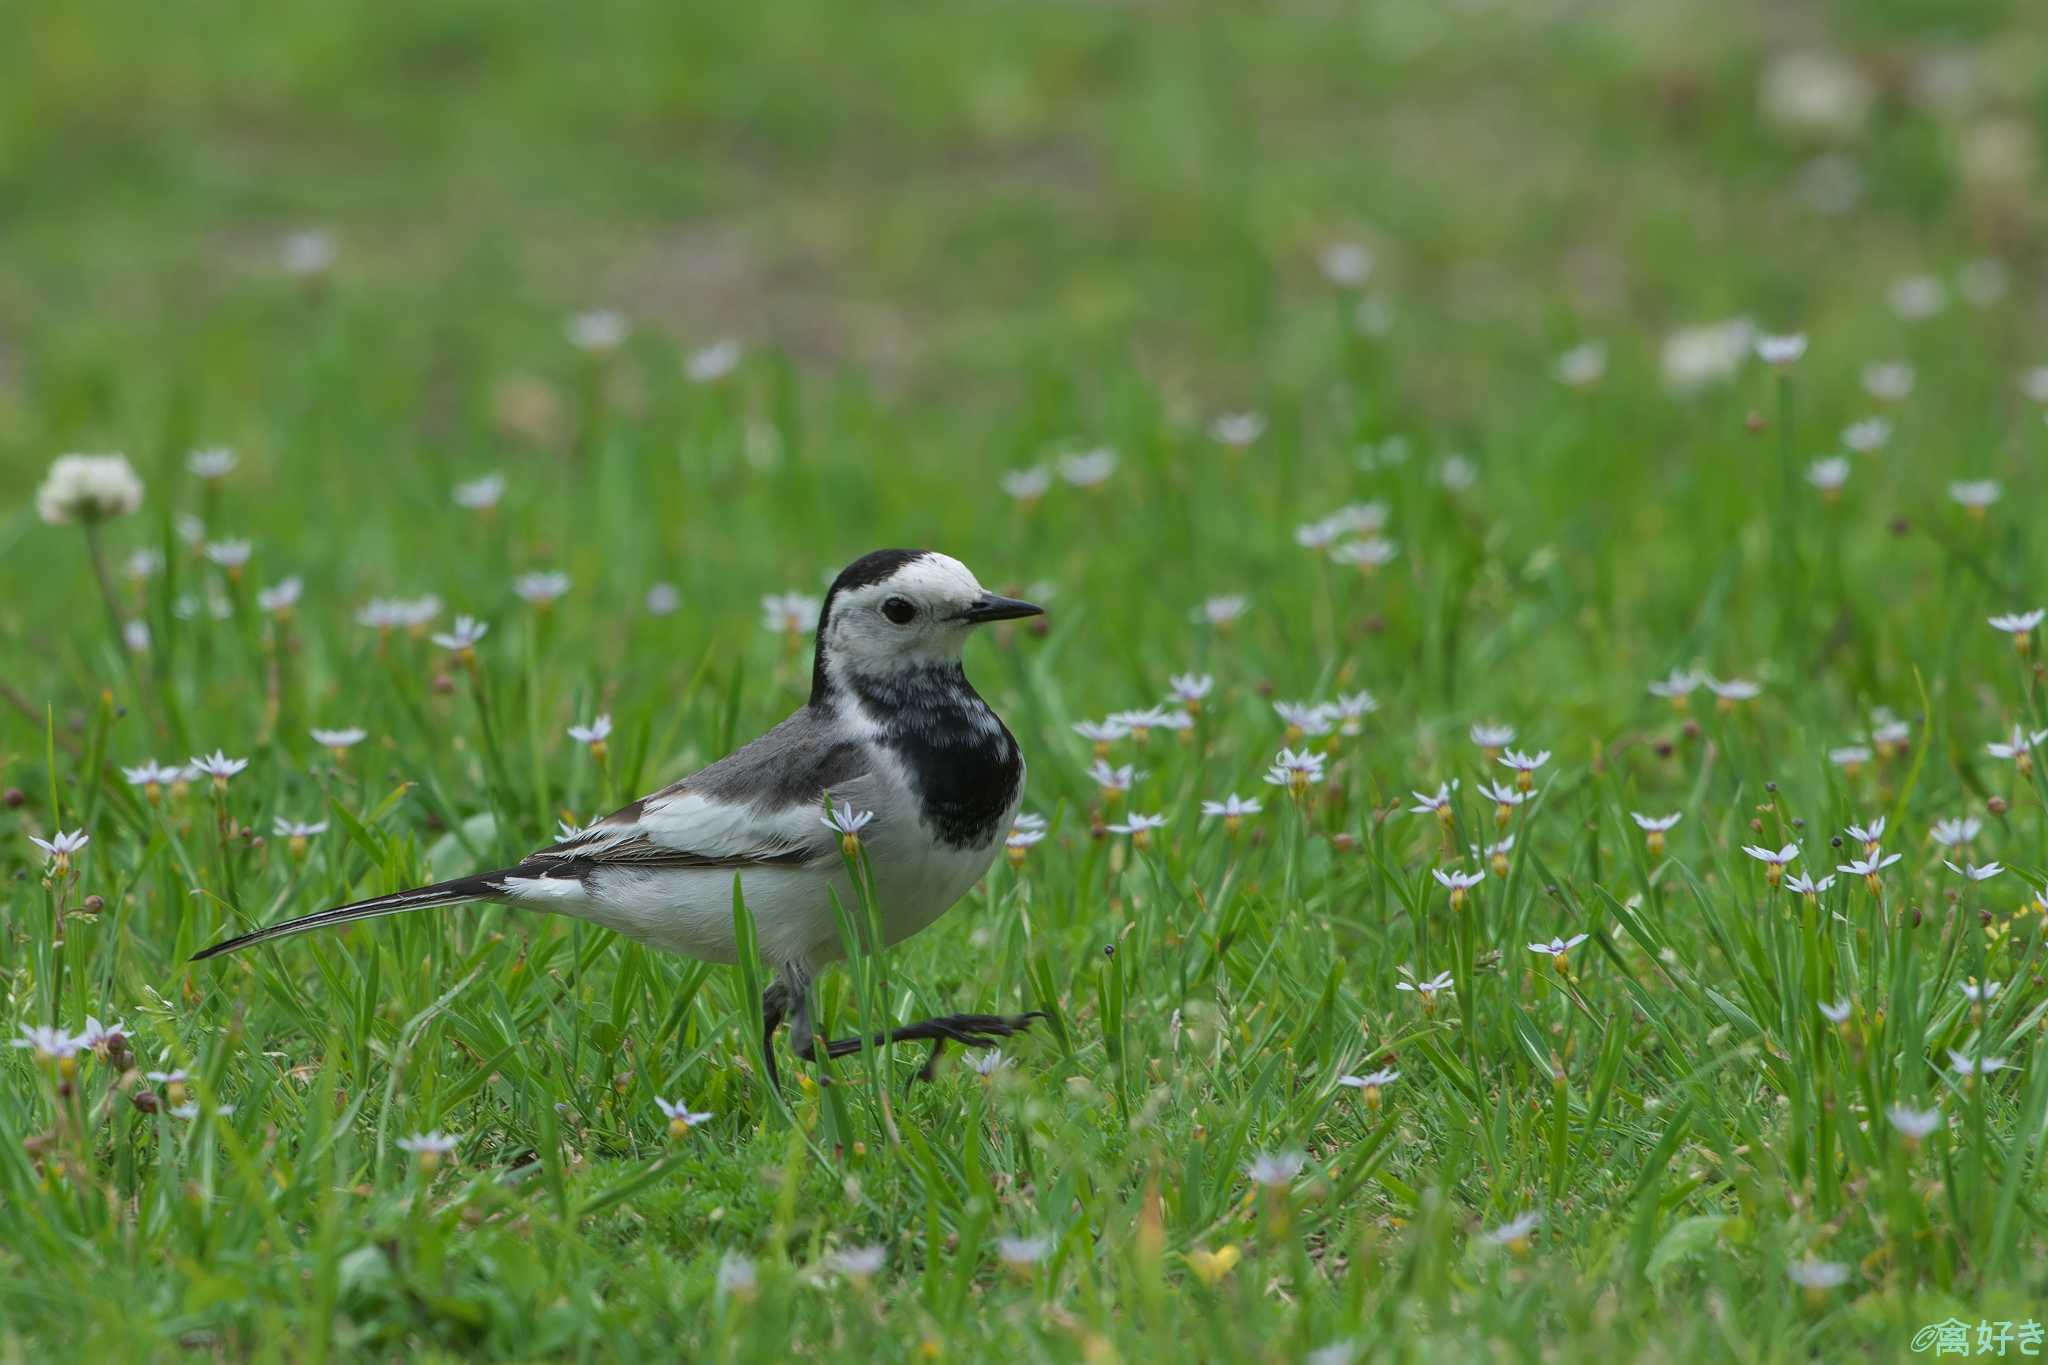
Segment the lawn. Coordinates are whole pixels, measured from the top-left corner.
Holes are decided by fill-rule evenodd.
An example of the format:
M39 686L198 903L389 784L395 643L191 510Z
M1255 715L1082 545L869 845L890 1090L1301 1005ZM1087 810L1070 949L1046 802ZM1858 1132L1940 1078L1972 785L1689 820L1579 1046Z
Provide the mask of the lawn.
M463 1L423 7L31 6L0 25L0 869L0 1360L1785 1360L1914 1356L2038 1352L2048 1308L2048 987L2048 674L2041 665L2048 396L2048 11L2019 4L1399 4L550 6ZM911 1083L920 1047L763 1074L759 962L706 966L571 920L487 905L398 916L194 964L194 951L259 925L517 857L732 750L805 700L816 597L849 559L894 544L939 548L1049 615L983 630L965 665L1027 755L1026 828L975 890L923 935L875 952L845 906L851 960L818 984L833 1035L943 1012L1046 1011L1033 1031ZM52 472L80 451L125 458L97 511Z

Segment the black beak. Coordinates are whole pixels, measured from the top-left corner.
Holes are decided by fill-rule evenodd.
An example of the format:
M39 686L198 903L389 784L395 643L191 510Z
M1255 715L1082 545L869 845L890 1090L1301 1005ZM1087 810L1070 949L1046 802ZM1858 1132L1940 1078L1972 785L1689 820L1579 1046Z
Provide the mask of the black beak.
M1016 599L986 593L974 603L961 612L956 619L976 624L1035 616L1044 614L1044 609L1038 605Z

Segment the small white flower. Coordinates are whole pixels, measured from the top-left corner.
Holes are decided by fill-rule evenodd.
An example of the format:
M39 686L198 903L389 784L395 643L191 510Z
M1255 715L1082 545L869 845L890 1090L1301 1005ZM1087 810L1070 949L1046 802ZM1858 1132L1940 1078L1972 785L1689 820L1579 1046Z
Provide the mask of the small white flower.
M181 769L158 764L151 759L138 767L124 767L122 771L124 779L131 785L147 787L170 785L181 777Z
M1013 828L1006 837L1006 848L1019 851L1027 849L1046 838L1046 831L1039 829Z
M1653 833L1662 833L1671 830L1682 818L1682 812L1661 816L1652 816L1637 812L1631 812L1631 818L1642 831Z
M1843 768L1852 768L1871 761L1872 749L1862 745L1848 745L1831 748L1827 755L1830 762Z
M1398 1079L1400 1075L1398 1069L1379 1069L1364 1075L1340 1075L1337 1081L1339 1085L1356 1089L1381 1088Z
M1471 488L1477 480L1478 472L1477 465L1467 455L1455 454L1446 455L1438 464L1436 474L1438 483L1448 491L1459 492Z
M1345 541L1331 547L1328 553L1332 563L1374 570L1384 567L1399 556L1398 542L1375 536L1362 539Z
M1343 535L1343 529L1327 520L1298 525L1292 534L1296 545L1306 549L1319 550L1327 548Z
M173 516L173 528L175 533L183 543L196 549L202 546L206 537L206 528L204 522L198 517L189 513L178 513Z
M142 481L124 456L117 454L68 454L57 457L36 493L37 514L48 524L63 524L75 521L96 522L130 514L139 508L144 492Z
M1781 369L1788 368L1802 358L1807 348L1807 338L1802 332L1776 335L1761 335L1755 339L1755 350L1759 359L1772 366Z
M1548 761L1551 755L1550 751L1539 751L1533 755L1509 749L1496 760L1502 765L1521 773L1532 773Z
M814 630L820 606L819 599L802 593L765 594L761 599L764 629L772 633L794 637Z
M1484 882L1486 878L1484 873L1431 868L1431 876L1442 886L1455 893L1467 890Z
M1128 733L1137 737L1142 741L1150 730L1158 728L1172 728L1177 720L1182 720L1185 716L1171 715L1158 706L1119 711L1106 719L1108 724L1121 727Z
M1902 1105L1893 1105L1887 1109L1886 1116L1891 1125L1903 1136L1914 1141L1922 1140L1931 1135L1941 1124L1941 1112L1938 1106L1919 1111Z
M568 574L557 571L524 573L516 578L513 587L516 595L533 605L544 606L557 600L569 591L572 582Z
M1084 721L1075 723L1071 728L1079 735L1097 745L1105 745L1123 739L1129 735L1129 728L1113 716L1102 721Z
M1015 1059L1008 1057L997 1047L975 1053L970 1059L970 1065L975 1072L984 1078L992 1077L1001 1071L1015 1065Z
M1328 244L1318 253L1318 268L1327 282L1340 289L1353 290L1361 288L1369 278L1374 268L1374 254L1370 248L1360 242L1347 241Z
M1831 1022L1839 1024L1847 1021L1853 1012L1853 1004L1848 998L1834 1003L1821 1002L1818 1006L1819 1011Z
M2048 366L2038 366L2023 372L2019 381L2022 392L2032 401L2048 407Z
M1050 488L1052 476L1050 470L1042 465L1006 471L1000 478L1001 486L1007 495L1019 502L1031 502L1043 496Z
M754 1262L743 1255L730 1254L721 1261L716 1278L716 1291L722 1297L752 1298L758 1289L758 1276Z
M1207 697L1214 687L1214 679L1211 675L1190 673L1169 676L1170 699L1185 704L1196 703Z
M744 351L742 345L735 339L723 339L692 351L685 361L684 370L688 381L699 384L710 384L726 377L735 371L743 359Z
M1199 622L1204 620L1213 627L1225 628L1241 618L1249 608L1249 599L1242 595L1230 594L1209 597L1205 600L1196 618Z
M1889 306L1894 315L1905 321L1924 321L1945 311L1949 303L1948 290L1943 281L1935 276L1922 274L1900 278L1890 286L1887 297Z
M1675 701L1688 696L1702 685L1704 676L1697 671L1674 669L1666 678L1649 682L1647 689L1652 695Z
M1488 723L1473 723L1468 732L1469 738L1477 746L1487 749L1501 749L1515 741L1517 732L1513 726Z
M608 714L599 714L587 725L571 725L566 731L572 739L587 745L595 745L607 739L612 732L612 720Z
M275 615L289 612L301 598L304 582L297 576L291 576L258 591L257 602L260 609Z
M1060 477L1071 486L1085 488L1096 487L1105 483L1114 472L1118 463L1118 456L1113 449L1106 447L1092 449L1063 456L1057 461Z
M1028 812L1020 812L1014 817L1013 824L1014 829L1030 831L1044 831L1047 827L1047 818L1039 814Z
M1753 858L1769 866L1781 867L1800 857L1800 851L1796 845L1789 843L1777 850L1751 845L1744 845L1741 850Z
M1146 836L1153 830L1165 827L1170 821L1164 814L1152 814L1130 813L1124 821L1107 825L1109 832L1121 835L1136 836Z
M68 833L60 831L47 840L34 836L29 836L30 841L52 859L68 859L71 855L80 851L89 844L91 836L80 829Z
M2040 745L2048 736L2048 730L2029 733L2015 725L2008 742L1993 741L1986 744L1987 751L1994 757L2010 760L2017 760L2030 754L2033 748Z
M397 1139L395 1145L402 1150L418 1155L444 1156L453 1151L457 1145L457 1138L434 1130Z
M1371 535L1385 528L1388 517L1388 505L1379 499L1365 502L1346 504L1323 520L1343 532L1359 535Z
M1860 454L1869 454L1884 447L1889 442L1892 432L1891 422L1881 417L1872 417L1854 422L1844 429L1841 435L1842 444L1848 449Z
M879 1244L832 1252L827 1258L827 1267L834 1272L847 1277L864 1280L871 1277L881 1270L887 1259L887 1249Z
M2023 636L2030 633L2048 617L2048 610L2038 608L2023 612L1995 615L1988 618L1988 622L1994 629L2015 636Z
M2002 497L2002 485L1996 480L1952 481L1948 487L1949 497L1959 505L1971 510L1982 510L1997 502Z
M248 562L253 550L252 541L240 538L209 541L204 546L205 557L215 565L233 571L241 568Z
M470 510L481 511L493 509L499 505L507 489L507 481L502 474L494 473L473 480L457 484L453 491L453 499L457 506Z
M1553 361L1552 372L1557 381L1571 388L1584 389L1599 383L1607 371L1607 354L1605 346L1597 342L1586 342L1564 351Z
M396 624L414 630L421 630L437 616L443 607L439 597L429 594L419 598L398 600L392 604Z
M1965 998L1973 1003L1987 1003L1993 999L2002 988L2003 983L1995 981L1986 982L1981 984L1972 979L1956 983Z
M1282 1152L1257 1154L1244 1168L1246 1175L1255 1183L1270 1189L1288 1189L1306 1166L1306 1156L1300 1152L1284 1151Z
M1988 257L1979 257L1966 262L1957 270L1957 289L1969 303L1978 308L1989 308L2004 298L2010 287L2010 273L2002 262Z
M187 1103L173 1107L165 1111L172 1117L182 1120L189 1121L197 1119L203 1111L196 1103ZM236 1112L236 1106L232 1104L223 1104L214 1107L212 1113L217 1117L230 1117Z
M1102 760L1097 760L1089 770L1089 775L1098 787L1107 792L1128 792L1136 779L1137 774L1133 765L1126 764L1116 768Z
M1994 861L1981 865L1966 862L1960 865L1944 859L1944 866L1973 883L1980 883L1991 879L2001 874L2005 870L1999 862Z
M1270 766L1264 780L1267 784L1285 788L1298 794L1324 780L1326 756L1309 750L1296 751L1289 748L1283 748Z
M465 615L457 617L450 632L433 634L432 641L441 648L458 653L463 653L472 650L488 632L489 624Z
M320 276L331 268L338 256L338 244L332 233L322 229L306 229L286 234L280 245L280 264L289 275L302 279Z
M1313 737L1328 734L1334 727L1334 716L1325 704L1280 701L1273 703L1273 709L1292 731L1306 737Z
M1263 812L1262 802L1254 798L1242 798L1233 793L1228 795L1221 801L1203 800L1201 804L1203 817L1210 818L1238 819Z
M290 839L307 839L325 833L329 826L328 821L306 822L295 821L279 816L274 818L274 832L276 837Z
M1941 820L1936 822L1931 831L1933 841L1945 848L1953 848L1972 842L1982 830L1981 821L1973 816L1957 820Z
M1546 942L1530 942L1525 945L1530 953L1553 957L1561 956L1587 939L1588 935L1583 932L1568 939L1556 937Z
M328 729L315 728L309 731L311 738L324 748L340 751L348 749L359 743L367 737L367 731L356 727Z
M1327 710L1337 721L1340 734L1351 737L1361 734L1363 718L1379 710L1379 702L1367 691L1362 690L1352 694L1340 694Z
M1848 459L1838 456L1831 456L1815 460L1809 464L1805 477L1809 484L1824 493L1839 492L1849 477L1851 469Z
M61 1029L42 1026L34 1026L24 1023L19 1026L20 1036L9 1041L12 1048L35 1051L41 1058L48 1060L62 1060L74 1057L86 1047L82 1036L75 1036Z
M1880 840L1886 827L1886 818L1881 815L1872 821L1867 827L1850 824L1844 831L1851 839L1867 844L1874 844Z
M657 1096L655 1102L658 1109L672 1124L680 1124L686 1129L701 1125L715 1116L714 1111L692 1111L685 1100L673 1101Z
M1487 1239L1496 1245L1509 1246L1525 1242L1542 1223L1542 1214L1535 1212L1529 1212L1488 1231L1486 1235Z
M996 1239L996 1251L999 1259L1014 1269L1024 1269L1042 1262L1049 1254L1053 1246L1052 1238L1044 1237L1023 1238L1004 1236Z
M1445 815L1450 810L1452 793L1456 790L1457 783L1441 783L1435 794L1428 794L1418 791L1410 792L1419 804L1410 808L1410 813Z
M842 836L842 839L857 839L860 833L876 817L874 812L855 809L849 806L840 805L834 807L826 814L820 817L820 824Z
M649 586L643 601L644 608L651 616L666 616L675 613L681 605L681 595L673 585L665 582L658 582Z
M1861 385L1871 397L1882 402L1901 402L1912 393L1915 381L1915 370L1909 363L1902 361L1874 362L1865 366L1861 373Z
M1815 880L1803 874L1790 874L1785 881L1787 888L1795 894L1816 897L1825 893L1833 886L1835 879L1834 874L1826 874Z
M1866 857L1837 866L1836 870L1846 874L1870 878L1875 877L1885 868L1897 863L1902 855L1894 853L1886 857L1880 849L1871 851Z
M1426 980L1404 980L1396 982L1396 989L1405 992L1414 992L1429 996L1444 991L1453 989L1453 975L1446 971ZM1406 973L1406 967L1401 970Z
M1958 1074L1963 1076L1988 1075L2008 1068L2009 1064L2006 1058L1998 1057L1974 1058L1952 1049L1948 1052L1952 1069Z
M1750 353L1755 331L1748 318L1737 318L1720 322L1678 329L1666 336L1659 358L1665 386L1681 398L1694 395L1714 384L1724 382L1738 371Z
M611 309L598 309L576 313L565 322L564 333L570 343L578 349L595 354L611 353L624 344L631 326L623 314Z
M1787 1273L1794 1283L1806 1289L1816 1291L1839 1287L1850 1279L1850 1269L1846 1264L1819 1260L1810 1257L1788 1267Z
M1263 414L1252 411L1219 415L1208 424L1208 435L1217 443L1241 450L1256 442L1266 429L1267 420Z
M161 550L153 548L140 548L131 553L125 562L125 571L130 578L138 582L149 580L162 572L165 566L165 558Z
M226 447L211 447L194 450L188 454L186 465L188 471L195 477L209 481L223 479L236 468L237 460L235 453Z
M1525 791L1516 786L1510 786L1490 781L1481 784L1479 789L1481 793L1501 806L1510 808L1515 807L1531 799L1535 793L1531 791Z
M212 755L192 758L189 763L199 774L213 778L216 783L224 786L227 781L247 768L249 760L245 758L228 758L221 749L216 749Z

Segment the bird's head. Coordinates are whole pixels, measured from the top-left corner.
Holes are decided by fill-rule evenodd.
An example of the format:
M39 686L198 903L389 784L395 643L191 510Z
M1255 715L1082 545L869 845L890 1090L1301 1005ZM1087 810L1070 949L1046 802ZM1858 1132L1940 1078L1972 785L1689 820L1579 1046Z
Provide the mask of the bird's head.
M950 556L930 551L892 549L873 551L848 565L833 582L821 609L817 631L814 701L828 696L830 678L850 674L884 675L904 670L957 663L968 635L980 624L1041 614L1042 607L987 592L965 565Z

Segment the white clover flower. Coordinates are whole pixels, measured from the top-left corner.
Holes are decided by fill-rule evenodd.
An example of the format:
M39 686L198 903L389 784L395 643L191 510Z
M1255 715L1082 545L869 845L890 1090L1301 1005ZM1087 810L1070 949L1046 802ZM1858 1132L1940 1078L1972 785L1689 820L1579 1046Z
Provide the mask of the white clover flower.
M1881 402L1901 402L1911 394L1916 379L1913 365L1903 361L1872 362L1864 367L1860 377L1862 386L1871 397Z
M2002 485L1996 480L1952 481L1948 486L1948 492L1952 501L1969 510L1980 511L1997 502L2002 497Z
M338 245L333 233L323 229L305 229L287 234L280 243L279 257L282 267L289 275L304 279L320 276L330 270L338 255Z
M1941 1125L1942 1115L1938 1105L1921 1111L1902 1105L1893 1105L1887 1109L1886 1116L1891 1125L1905 1138L1917 1142L1931 1135Z
M772 633L795 637L814 630L821 603L818 598L797 592L765 595L761 598L764 629Z
M1006 471L1000 478L1001 486L1007 495L1020 502L1031 502L1043 496L1050 488L1052 476L1050 470L1041 465Z
M1326 281L1339 289L1355 290L1363 287L1372 273L1375 263L1373 251L1361 242L1344 241L1328 244L1318 253L1318 268Z
M673 585L665 582L658 582L649 586L643 601L644 609L652 616L666 616L675 613L681 605L681 595Z
M303 591L303 580L295 574L257 592L257 602L260 609L275 615L282 615L290 612L300 599Z
M1553 362L1552 374L1559 383L1574 389L1590 388L1600 382L1607 370L1607 350L1600 342L1585 342L1561 353Z
M1253 1182L1269 1189L1288 1189L1306 1166L1306 1155L1296 1151L1257 1154L1244 1168L1245 1173Z
M43 521L52 525L74 522L94 523L133 513L140 506L145 486L123 454L65 454L55 459L35 496L38 514Z
M1948 288L1939 277L1924 274L1903 277L1893 282L1887 293L1888 304L1893 314L1905 322L1923 321L1936 316L1947 309L1949 302Z
M1805 475L1807 483L1823 493L1837 493L1844 486L1851 472L1849 461L1841 456L1831 456L1815 460L1809 464Z
M513 585L515 594L525 601L536 606L545 606L557 600L568 592L571 586L570 575L557 571L544 571L522 574L516 578Z
M1824 875L1815 880L1803 874L1793 874L1786 877L1785 884L1788 889L1796 894L1812 897L1817 897L1831 889L1835 881L1833 874Z
M237 457L231 449L224 447L210 447L190 451L186 461L186 469L194 476L202 480L215 481L223 479L237 467Z
M1195 618L1219 629L1226 629L1248 612L1250 603L1247 597L1237 594L1228 594L1206 598Z
M1891 423L1882 417L1872 417L1854 422L1844 429L1841 435L1842 444L1848 449L1857 453L1868 454L1884 447L1889 442L1892 432Z
M728 337L694 350L687 358L684 365L685 376L691 383L710 384L725 378L737 369L744 356L744 350L740 342Z
M1254 411L1218 415L1210 422L1207 430L1211 439L1224 446L1236 449L1243 449L1256 442L1266 431L1267 420L1264 414Z
M453 500L457 506L468 510L485 511L498 507L507 489L507 481L502 474L492 473L467 482L458 483L453 490Z
M1818 1006L1819 1011L1831 1022L1838 1024L1846 1022L1853 1012L1853 1003L1848 998L1835 1003L1821 1002Z
M1819 1260L1810 1257L1788 1267L1787 1272L1789 1278L1796 1284L1811 1291L1819 1291L1839 1287L1850 1279L1850 1269L1846 1264Z
M1057 462L1059 476L1071 486L1083 488L1098 487L1108 480L1118 465L1118 456L1112 448L1100 447L1063 456Z
M1999 875L2005 870L2000 862L1992 861L1982 865L1978 865L1967 862L1961 865L1944 859L1944 866L1971 883L1980 883L1991 879Z
M1775 368L1786 369L1803 357L1807 348L1807 339L1803 332L1773 335L1759 335L1754 342L1755 351L1759 359Z
M1734 376L1750 353L1755 331L1752 323L1744 317L1721 322L1683 328L1666 336L1659 359L1666 388L1681 397L1688 397Z
M460 654L466 654L472 650L488 632L489 624L465 615L457 617L450 632L433 634L432 641L439 647Z
M1332 563L1357 567L1364 571L1372 571L1384 567L1399 556L1398 542L1375 536L1362 539L1345 541L1331 547L1328 553Z
M228 781L248 767L249 760L245 758L228 758L222 750L217 748L212 755L192 758L189 763L198 774L212 778L216 786L224 788Z
M564 325L565 338L576 348L592 354L606 354L614 351L624 344L630 331L630 324L622 313L609 309L597 309L577 313L571 316Z

